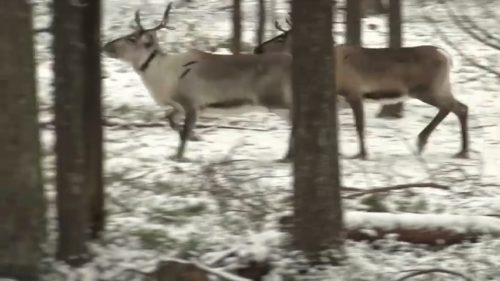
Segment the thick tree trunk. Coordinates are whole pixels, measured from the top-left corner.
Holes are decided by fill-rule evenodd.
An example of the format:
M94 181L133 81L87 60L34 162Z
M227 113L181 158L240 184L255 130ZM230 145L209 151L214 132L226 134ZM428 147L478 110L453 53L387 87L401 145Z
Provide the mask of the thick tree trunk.
M266 20L266 16L265 1L263 0L258 0L258 23L256 31L256 45L260 45L263 41L264 39L264 35Z
M39 133L38 128L38 115L32 30L32 20L31 5L26 1L0 1L0 70L0 126L3 130L0 134L0 212L1 216L0 231L0 277L13 278L20 280L38 280L39 263L42 257L41 245L45 236L45 201L43 193L41 174Z
M362 40L361 39L361 0L350 0L346 2L346 14L347 12L346 19L346 43L352 45L361 45Z
M100 33L101 11L101 1L89 1L84 10L84 40L86 47L85 62L84 69L86 77L84 103L84 109L85 154L87 189L90 195L90 229L92 238L97 238L104 229L105 222L104 205L103 174L103 143L102 122L101 89L101 69L100 60L101 50Z
M241 9L241 0L233 0L233 6L232 17L233 29L232 42L231 46L233 55L234 54L239 54L241 51L241 37L242 27L241 20L242 22Z
M342 251L342 211L341 207L338 156L336 102L334 90L334 82L331 78L334 73L334 65L332 29L332 0L318 0L312 1L292 0L292 21L295 25L292 30L293 78L294 103L293 110L293 134L296 142L294 157L294 192L295 228L293 232L295 246L306 254L313 264L325 263L319 257L324 250ZM334 255L328 255L331 259L326 263L336 263Z
M402 45L402 40L401 17L401 5L400 0L390 0L389 17L389 28L390 32L389 47L392 48L400 48ZM400 102L395 104L384 105L379 113L378 112L378 117L387 118L402 118L403 104L404 103Z
M57 257L71 265L79 266L88 259L86 242L89 236L88 228L89 212L88 192L86 185L87 167L85 163L85 145L84 118L86 114L84 108L87 92L85 67L88 59L84 38L84 12L87 5L73 5L71 1L63 0L54 0L54 47L55 103L56 143L57 193L57 202L59 231Z

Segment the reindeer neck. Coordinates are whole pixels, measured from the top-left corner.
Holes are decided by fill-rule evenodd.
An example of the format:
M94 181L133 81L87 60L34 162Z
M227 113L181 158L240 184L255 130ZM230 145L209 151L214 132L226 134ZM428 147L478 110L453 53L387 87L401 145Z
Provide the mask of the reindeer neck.
M168 104L168 101L171 95L173 95L179 80L183 73L184 69L183 65L190 60L191 55L189 53L177 54L167 54L160 51L150 61L146 69L142 72L138 67L136 70L148 90L158 104Z
M154 62L160 57L166 54L159 48L157 48L153 50L143 58L140 61L133 63L133 67L136 72L140 75L141 75L148 71L150 65Z
M139 67L139 71L143 72L147 70L152 60L154 60L158 54L158 50L156 49L154 50L153 50L147 58Z

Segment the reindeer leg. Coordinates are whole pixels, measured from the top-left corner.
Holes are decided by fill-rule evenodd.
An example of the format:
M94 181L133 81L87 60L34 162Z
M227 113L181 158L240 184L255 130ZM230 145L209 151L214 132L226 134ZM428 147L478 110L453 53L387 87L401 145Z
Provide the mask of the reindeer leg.
M432 133L439 123L441 123L444 118L449 114L450 110L445 108L440 108L438 113L437 114L429 124L419 133L418 138L418 153L421 154L424 149L425 146L431 133Z
M182 131L181 130L181 126L178 121L180 114L185 111L184 110L181 104L172 101L170 104L172 106L172 110L165 113L165 117L167 121L167 122L172 129L178 132ZM202 139L200 136L193 131L188 137L189 140L194 141L201 141Z
M364 122L364 109L362 99L359 97L350 97L348 96L347 100L353 112L356 129L359 141L359 153L351 158L357 158L366 159L367 155L366 148L365 149L364 130L365 125Z
M191 101L184 101L182 104L186 115L183 129L179 131L180 142L175 158L178 162L179 161L183 160L183 157L187 141L192 133L194 127L196 123L198 113L196 108Z
M454 106L452 112L458 117L461 127L461 133L462 147L460 151L456 154L455 155L456 158L468 158L469 156L469 152L468 154L469 149L468 126L468 107L464 104L456 100L455 99Z

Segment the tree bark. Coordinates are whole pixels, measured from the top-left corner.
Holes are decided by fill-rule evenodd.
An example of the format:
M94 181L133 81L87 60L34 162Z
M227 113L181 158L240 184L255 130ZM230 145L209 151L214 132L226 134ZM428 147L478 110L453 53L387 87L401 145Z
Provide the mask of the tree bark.
M318 0L312 1L292 0L292 21L294 25L292 35L294 39L292 43L293 67L292 71L294 99L292 133L296 142L294 157L294 214L296 222L293 233L295 246L307 256L312 264L325 263L324 259L320 259L324 250L330 250L327 255L329 264L337 262L335 253L342 251L342 214L340 192L340 184L338 158L336 98L334 91L334 65L332 29L332 0Z
M84 21L86 5L73 5L69 0L54 0L54 64L55 86L56 161L57 177L57 203L59 232L57 250L57 258L75 266L81 265L88 260L88 250L86 244L89 234L88 229L89 211L88 194L86 178L88 170L86 165L84 121L85 111L84 107L87 91L86 67L88 58L85 43Z
M390 32L389 41L389 48L400 48L402 45L402 40L401 17L401 5L400 0L389 0L389 34ZM387 118L402 118L403 106L403 102L398 102L400 103L384 105L378 114L378 117Z
M100 233L104 230L105 221L104 204L103 175L103 141L102 122L101 87L101 66L100 62L101 50L100 34L101 12L101 1L97 0L88 2L84 9L84 14L83 35L86 48L84 69L86 77L84 103L84 127L85 137L84 142L86 170L86 188L89 192L90 212L90 234L92 238L98 238Z
M239 54L241 51L241 37L242 27L241 22L242 18L241 13L241 0L233 0L233 7L232 16L233 28L232 45L231 43L232 53L235 54Z
M31 5L26 1L0 1L0 66L0 126L3 130L0 134L0 213L2 217L0 225L0 277L13 278L20 280L38 280L39 266L42 256L41 246L45 237L45 200L42 187L38 119L38 109L36 89Z
M360 46L362 41L361 38L361 11L362 13L361 6L361 0L347 0L346 3L346 43L350 45L355 45Z
M266 16L265 1L263 0L258 0L258 25L256 31L256 45L260 45L263 41L264 39L264 35L266 20Z

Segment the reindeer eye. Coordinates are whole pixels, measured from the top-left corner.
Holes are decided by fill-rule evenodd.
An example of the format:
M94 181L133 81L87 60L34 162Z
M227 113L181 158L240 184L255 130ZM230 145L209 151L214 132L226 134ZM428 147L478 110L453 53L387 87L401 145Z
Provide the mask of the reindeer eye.
M129 37L127 37L127 41L132 42L130 43L135 43L137 41L137 37L133 36Z

